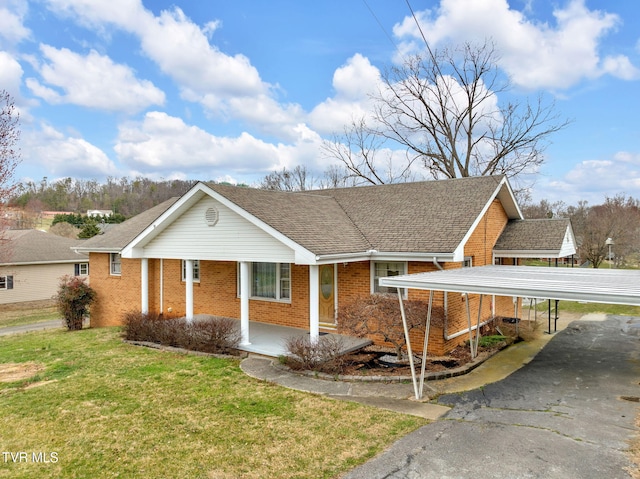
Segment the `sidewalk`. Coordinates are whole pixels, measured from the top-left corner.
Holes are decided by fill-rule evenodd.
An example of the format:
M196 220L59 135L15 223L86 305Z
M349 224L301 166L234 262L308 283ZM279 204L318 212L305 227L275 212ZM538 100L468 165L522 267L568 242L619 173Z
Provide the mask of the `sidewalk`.
M315 378L294 373L277 366L273 359L256 356L250 356L241 362L241 368L247 375L292 389L323 395L336 399L353 401L393 411L422 417L434 421L449 411L448 407L415 400L412 382L385 382L333 381ZM470 372L464 375L425 383L425 395L431 398L444 394L472 390L503 379L532 360L535 356L555 335L540 331L535 339L514 344L493 356ZM557 327L558 332L565 328L570 322L580 318L580 316L565 314L558 320ZM600 320L596 317L583 319Z

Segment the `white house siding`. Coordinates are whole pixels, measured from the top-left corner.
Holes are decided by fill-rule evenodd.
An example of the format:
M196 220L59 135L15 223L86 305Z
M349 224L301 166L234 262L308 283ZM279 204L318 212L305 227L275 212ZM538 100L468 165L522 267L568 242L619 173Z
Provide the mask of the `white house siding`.
M13 289L4 289L0 290L0 304L6 304L33 301L47 300L52 298L56 294L60 278L65 275L74 275L74 263L62 264L21 265L0 267L0 276L13 275Z
M570 233L569 228L567 228L561 249L558 257L567 257L571 256L576 253L576 246Z
M151 258L171 258L212 260L279 262L294 262L295 256L293 250L231 210L212 198L206 197L197 203L144 247L144 256ZM218 211L218 220L215 226L208 226L205 215L208 209L213 207Z

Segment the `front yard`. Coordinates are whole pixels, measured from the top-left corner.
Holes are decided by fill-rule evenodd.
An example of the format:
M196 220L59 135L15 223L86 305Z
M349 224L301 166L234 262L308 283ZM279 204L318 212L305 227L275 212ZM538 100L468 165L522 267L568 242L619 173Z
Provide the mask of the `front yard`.
M426 423L423 419L289 390L249 378L240 371L237 360L190 356L131 346L121 342L117 328L83 330L78 332L48 331L0 338L0 478L166 477L222 479L231 478L330 478L363 462L406 433Z

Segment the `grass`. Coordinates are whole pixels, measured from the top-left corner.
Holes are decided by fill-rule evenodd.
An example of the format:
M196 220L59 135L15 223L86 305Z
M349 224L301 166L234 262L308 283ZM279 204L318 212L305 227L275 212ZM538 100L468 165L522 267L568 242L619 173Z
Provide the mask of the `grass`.
M0 455L0 478L170 477L219 479L234 478L331 478L371 458L395 440L427 422L423 419L290 390L250 378L242 373L237 360L183 355L132 346L121 342L117 327L73 332L58 331L36 332L1 338L0 363L18 363L28 365L37 375L0 385L0 450L15 453L22 451L28 453L28 462L8 462ZM31 454L40 452L55 461L35 463Z
M57 311L56 307L48 304L43 305L39 304L27 303L23 304L19 303L10 305L2 305L0 308L0 328L4 327L30 324L52 320L59 319L60 315Z
M596 313L602 313L615 315L640 316L640 307L636 306L607 304L591 303L567 301L559 301L559 312L569 312L581 314ZM540 312L548 312L548 304L546 300L537 304L537 309ZM525 309L530 306L526 303L523 305ZM552 300L552 308L556 307Z

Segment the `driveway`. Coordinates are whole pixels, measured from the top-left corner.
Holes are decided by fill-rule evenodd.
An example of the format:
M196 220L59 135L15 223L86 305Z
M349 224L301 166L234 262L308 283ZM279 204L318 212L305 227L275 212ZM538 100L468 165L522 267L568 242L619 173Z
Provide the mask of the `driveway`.
M640 432L634 424L639 411L640 383L640 318L609 316L603 321L574 321L564 330L558 333L530 363L503 380L469 392L439 397L438 403L454 407L443 418L420 429L395 443L383 454L345 475L343 479L516 478L573 478L594 479L630 478L626 469L632 466L625 452L631 439Z

